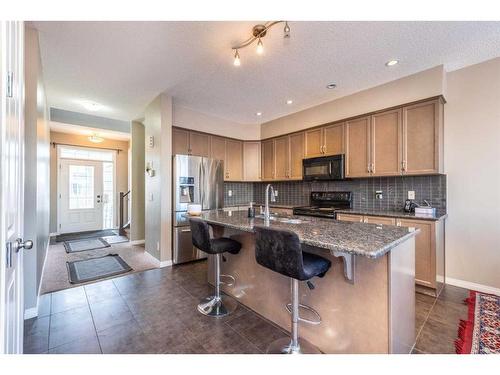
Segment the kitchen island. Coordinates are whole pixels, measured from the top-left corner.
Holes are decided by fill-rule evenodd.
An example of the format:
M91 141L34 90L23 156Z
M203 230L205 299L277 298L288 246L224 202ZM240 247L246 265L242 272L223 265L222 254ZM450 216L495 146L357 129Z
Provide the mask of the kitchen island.
M320 315L323 322L318 325L300 324L300 335L326 353L410 353L415 337L415 288L414 284L415 264L415 235L417 231L411 228L339 221L298 216L294 217L274 217L268 222L271 227L291 230L297 234L305 251L312 252L331 260L332 266L324 278L314 278L315 289L310 290L304 282L300 286L300 303L313 307ZM226 262L221 263L221 273L234 277L234 282L221 288L246 306L285 329L290 331L290 318L285 306L290 302L289 279L257 264L255 258L255 243L254 226L266 224L262 218L249 219L244 211L229 212L221 210L203 212L200 218L212 225L214 237L224 236L233 238L243 245L238 255L225 254ZM209 259L209 282L213 281L214 273L213 260Z

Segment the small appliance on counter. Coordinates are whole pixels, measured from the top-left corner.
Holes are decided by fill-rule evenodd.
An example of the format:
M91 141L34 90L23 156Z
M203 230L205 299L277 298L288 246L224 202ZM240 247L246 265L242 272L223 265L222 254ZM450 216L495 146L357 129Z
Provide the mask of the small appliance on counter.
M223 207L224 191L223 173L224 168L223 161L190 155L174 155L173 160L173 245L173 263L177 264L205 258L206 254L193 246L189 222L187 215L198 216L205 210L219 209Z
M344 171L345 167L344 154L337 155L304 159L303 160L303 180L306 181L329 180L341 180L345 179Z
M407 199L405 202L404 207L404 211L410 213L410 212L414 212L415 208L417 205L413 200Z
M310 206L302 207L296 207L292 210L294 215L321 217L336 219L336 211L339 210L352 208L352 192L311 192L310 199Z

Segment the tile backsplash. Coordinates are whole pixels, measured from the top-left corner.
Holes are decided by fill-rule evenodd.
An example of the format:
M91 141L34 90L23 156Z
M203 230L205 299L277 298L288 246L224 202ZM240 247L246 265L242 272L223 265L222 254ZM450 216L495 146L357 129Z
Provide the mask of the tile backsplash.
M425 199L434 207L446 210L446 175L434 175L432 176L414 176L380 177L339 181L315 182L294 181L272 182L273 188L279 192L276 198L276 204L295 206L309 205L309 196L312 191L351 191L353 195L353 207L359 209L394 210L401 210L407 197L408 191L415 191L415 201L422 204ZM225 182L225 205L229 206L241 204L247 204L251 201L260 203L264 202L265 188L268 183L262 182L250 183L240 182ZM374 197L377 190L382 191L383 199L379 200ZM229 189L233 194L229 198Z

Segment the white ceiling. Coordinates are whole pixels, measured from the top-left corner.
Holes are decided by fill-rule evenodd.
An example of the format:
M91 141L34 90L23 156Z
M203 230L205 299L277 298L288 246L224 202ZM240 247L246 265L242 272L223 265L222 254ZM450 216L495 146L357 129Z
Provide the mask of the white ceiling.
M146 105L162 91L174 96L174 102L185 107L241 123L261 123L278 117L442 64L449 71L486 60L500 55L500 22L290 22L291 39L283 40L282 24L275 26L263 40L265 49L264 56L257 56L254 46L241 50L241 67L234 67L231 46L247 38L255 22L33 22L39 31L46 88L50 106L122 120L131 120L141 116ZM91 100L106 106L99 113L86 111L78 101L82 99ZM390 68L384 66L385 62L395 57L402 63ZM338 89L328 91L324 86L331 81L337 83ZM292 106L285 103L287 99L293 99ZM261 117L256 117L255 112L263 112Z

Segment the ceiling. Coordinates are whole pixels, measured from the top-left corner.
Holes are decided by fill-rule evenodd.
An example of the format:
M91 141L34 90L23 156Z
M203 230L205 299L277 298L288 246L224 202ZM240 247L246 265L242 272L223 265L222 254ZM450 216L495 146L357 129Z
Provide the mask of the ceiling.
M240 51L241 67L234 67L231 47L249 36L253 25L260 22L33 22L34 27L39 30L44 76L49 106L121 120L131 120L142 116L145 106L162 91L173 96L175 104L244 124L265 122L343 96L442 64L449 71L500 56L500 22L290 22L291 39L283 40L283 25L276 25L263 40L265 51L263 56L256 55L254 45ZM86 110L80 100L95 101L103 106L97 113ZM384 63L391 59L400 59L400 64L387 68ZM331 82L337 83L337 89L329 90L324 87ZM292 105L285 104L288 99L294 100ZM262 112L262 116L256 116L256 112Z

